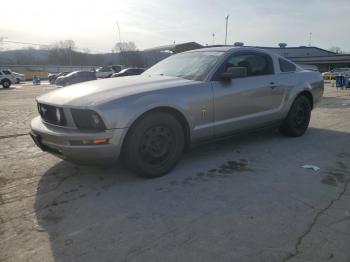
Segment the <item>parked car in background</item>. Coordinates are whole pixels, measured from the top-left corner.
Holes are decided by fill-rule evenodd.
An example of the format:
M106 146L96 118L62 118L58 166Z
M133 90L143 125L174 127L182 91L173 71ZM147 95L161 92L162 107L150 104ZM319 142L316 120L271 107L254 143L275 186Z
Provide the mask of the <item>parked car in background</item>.
M111 66L115 74L116 73L117 73L121 71L124 67L121 65L115 65Z
M323 78L327 80L332 80L336 78L336 76L345 76L350 77L350 68L335 68L327 72L322 73Z
M31 123L31 134L34 141L40 148L61 158L81 163L88 163L108 161L114 162L120 155L127 167L146 177L155 177L166 174L175 167L185 149L192 145L209 139L218 138L263 127L278 127L284 135L292 137L302 136L308 128L312 110L322 98L324 89L324 82L319 72L304 70L292 62L274 53L261 49L245 47L213 47L194 50L170 56L152 67L139 76L95 81L75 85L69 88L54 91L37 98L39 114Z
M114 65L110 66L100 67L96 69L96 77L99 78L107 78L111 77L114 73L116 73L120 72L123 68L123 66L121 65Z
M24 74L22 74L15 72L11 71L12 75L14 76L16 80L16 84L21 83L19 82L24 82L26 80Z
M0 70L0 83L3 87L4 88L9 88L12 84L16 84L17 79L13 76L11 71L9 70Z
M126 76L139 75L145 71L143 68L127 68L122 70L118 73L114 73L111 77L119 77Z
M54 84L57 78L61 76L64 76L70 73L71 72L62 72L55 74L51 74L51 72L48 76L48 79L50 84Z
M59 86L65 86L78 83L94 80L96 80L96 77L95 72L89 71L75 71L63 76L61 76L56 79L55 84Z
M96 77L99 78L107 78L111 77L112 74L115 73L115 72L111 66L106 66L108 67L100 67L96 69Z

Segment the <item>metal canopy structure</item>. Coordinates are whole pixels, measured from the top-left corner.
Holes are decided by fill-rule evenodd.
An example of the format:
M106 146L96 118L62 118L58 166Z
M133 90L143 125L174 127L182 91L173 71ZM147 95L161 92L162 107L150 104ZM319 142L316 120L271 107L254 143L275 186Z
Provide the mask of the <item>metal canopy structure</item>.
M144 52L164 52L175 53L179 53L196 49L202 48L203 46L195 42L188 42L184 43L168 45L161 46L147 49L144 50Z

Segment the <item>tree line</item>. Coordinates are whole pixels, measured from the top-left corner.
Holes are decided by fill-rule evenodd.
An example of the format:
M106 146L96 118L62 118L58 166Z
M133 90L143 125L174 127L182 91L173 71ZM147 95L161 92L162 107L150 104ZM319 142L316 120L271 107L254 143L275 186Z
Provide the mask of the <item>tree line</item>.
M126 42L116 43L110 53L96 54L91 53L89 49L84 49L78 48L73 40L66 40L62 41L59 41L51 45L43 45L36 49L29 47L23 49L7 51L7 53L11 53L7 59L1 59L1 53L0 56L0 64L27 65L64 65L101 66L119 64L131 67L143 67L147 66L147 62L144 57L143 52L139 51L134 42Z

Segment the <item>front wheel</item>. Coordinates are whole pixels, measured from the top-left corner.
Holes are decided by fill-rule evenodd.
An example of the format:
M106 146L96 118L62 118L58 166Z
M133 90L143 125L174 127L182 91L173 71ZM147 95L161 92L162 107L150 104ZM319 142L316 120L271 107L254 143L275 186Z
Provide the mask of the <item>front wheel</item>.
M309 100L306 96L302 95L298 97L294 101L290 110L280 129L281 133L287 136L294 137L298 137L303 135L306 131L308 127L310 121L311 113L311 105Z
M3 88L9 88L11 86L11 82L8 80L4 80L2 83Z
M154 112L144 116L135 123L128 132L123 150L123 159L128 168L132 169L141 176L149 178L159 177L171 171L175 166L179 160L184 149L185 140L183 127L173 115L162 112Z

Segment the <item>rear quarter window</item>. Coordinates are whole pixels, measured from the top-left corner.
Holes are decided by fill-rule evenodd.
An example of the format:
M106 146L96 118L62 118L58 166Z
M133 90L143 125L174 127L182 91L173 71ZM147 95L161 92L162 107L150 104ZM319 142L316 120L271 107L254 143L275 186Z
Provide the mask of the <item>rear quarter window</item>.
M293 64L283 59L279 59L279 63L281 72L295 72L296 70L296 66Z

